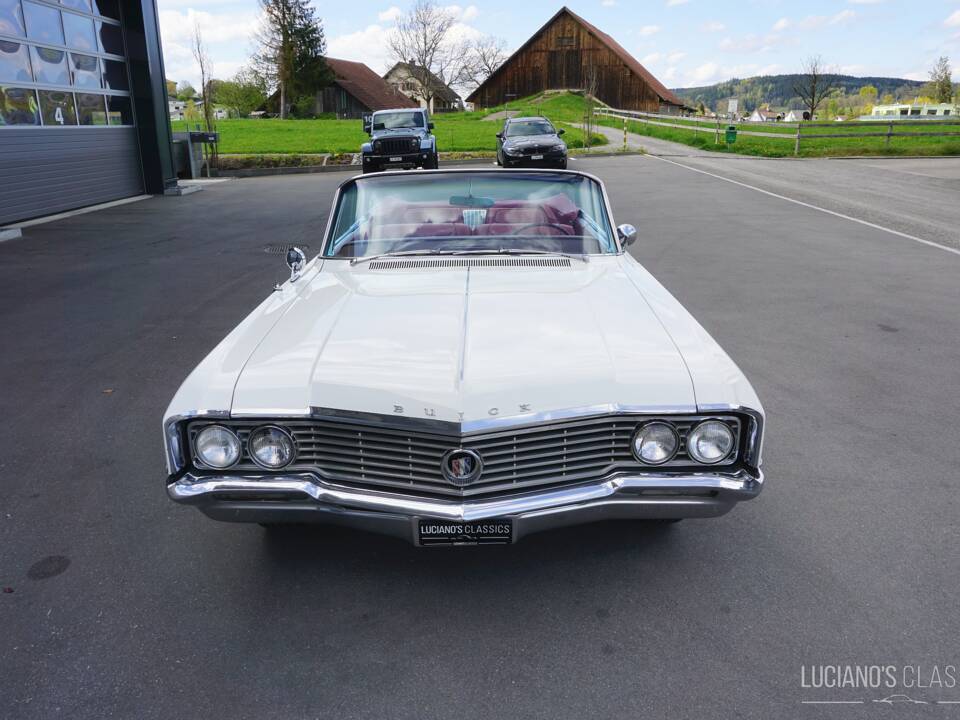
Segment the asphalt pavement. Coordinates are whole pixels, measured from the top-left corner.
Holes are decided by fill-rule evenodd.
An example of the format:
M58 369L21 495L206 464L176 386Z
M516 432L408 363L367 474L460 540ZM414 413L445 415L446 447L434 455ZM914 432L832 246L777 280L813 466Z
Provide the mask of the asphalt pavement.
M960 414L960 256L649 156L578 160L607 182L617 219L640 228L634 253L726 348L752 381L768 412L764 493L722 518L654 528L622 521L537 534L512 547L423 550L389 538L327 528L297 528L271 535L257 526L218 524L165 498L160 420L167 403L187 372L287 274L277 247L296 242L316 252L338 174L231 180L182 198L156 198L26 229L23 239L0 244L0 413L0 718L641 718L805 718L944 717L957 712L960 687L929 686L932 668L960 667L960 544L957 419ZM922 237L930 218L957 231L956 172L931 163L827 161L842 178L886 174L931 188L953 188L953 203L931 195L929 212L895 229ZM897 688L805 688L821 665L896 666ZM753 172L753 184L769 181L781 163L738 171L728 162L703 168L715 174ZM908 197L890 195L870 208L876 222L911 204ZM873 703L896 693L928 705Z

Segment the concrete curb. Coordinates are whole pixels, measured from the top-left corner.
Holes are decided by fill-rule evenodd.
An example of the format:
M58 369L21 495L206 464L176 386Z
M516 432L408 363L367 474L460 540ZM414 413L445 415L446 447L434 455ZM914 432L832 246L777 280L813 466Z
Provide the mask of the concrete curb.
M361 167L358 163L349 165L338 165L262 168L247 168L216 171L216 177L260 177L282 175L311 174L337 172L350 172L358 175L361 171ZM494 158L475 158L448 160L441 159L441 168L449 166L491 166L494 162ZM580 160L587 158L619 157L624 156L645 154L638 151L616 152L581 154L570 155L571 159Z

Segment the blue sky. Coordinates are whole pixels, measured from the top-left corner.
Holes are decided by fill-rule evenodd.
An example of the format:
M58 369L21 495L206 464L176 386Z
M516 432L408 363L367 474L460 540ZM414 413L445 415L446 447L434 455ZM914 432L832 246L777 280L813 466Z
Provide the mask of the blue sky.
M669 87L704 85L733 77L796 72L805 56L819 53L828 64L846 73L926 79L929 68L940 54L952 57L960 80L960 0L816 0L804 2L781 0L569 0L568 7L613 36ZM216 77L229 77L246 62L253 46L250 37L257 24L257 0L158 0L168 78L197 82L198 73L188 48L193 21L198 20L207 39ZM406 0L354 0L334 2L316 0L314 4L324 22L330 56L362 61L381 73L391 64L385 40L397 16L412 4ZM503 38L513 51L560 8L560 3L543 0L480 0L447 7L460 19L455 29L458 36L494 35Z

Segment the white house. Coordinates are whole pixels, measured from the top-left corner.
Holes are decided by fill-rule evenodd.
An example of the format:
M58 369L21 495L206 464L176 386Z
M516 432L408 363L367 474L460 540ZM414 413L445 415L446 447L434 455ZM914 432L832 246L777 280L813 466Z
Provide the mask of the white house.
M750 122L776 122L784 120L784 113L780 111L759 108L754 110L752 114L746 120Z
M809 111L791 109L783 117L783 122L795 123L804 121L809 119Z
M921 118L954 116L960 114L958 106L951 103L927 104L902 104L875 105L871 114L866 116L861 116L860 120L888 120L902 118Z

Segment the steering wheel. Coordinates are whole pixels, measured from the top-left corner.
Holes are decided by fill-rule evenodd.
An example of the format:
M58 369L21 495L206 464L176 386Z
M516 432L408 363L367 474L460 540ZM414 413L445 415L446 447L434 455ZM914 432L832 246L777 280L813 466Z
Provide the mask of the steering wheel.
M512 235L518 235L529 229L537 227L549 227L561 230L563 235L567 235L567 231L569 231L570 227L556 223L544 222L537 222L525 225L519 228L512 233Z

